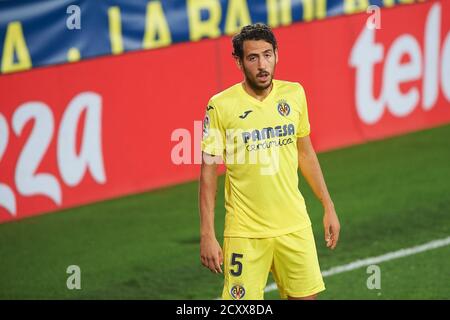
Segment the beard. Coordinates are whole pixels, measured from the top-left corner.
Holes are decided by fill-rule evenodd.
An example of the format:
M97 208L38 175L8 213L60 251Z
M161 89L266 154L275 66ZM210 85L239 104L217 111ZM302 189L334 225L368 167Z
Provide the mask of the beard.
M243 66L244 73L246 77L247 82L251 88L255 91L261 91L266 89L270 87L272 83L273 77L273 72L271 75L268 71L264 73L268 73L270 77L270 82L269 80L268 84L264 84L262 85L257 83L257 82L249 71L244 67Z

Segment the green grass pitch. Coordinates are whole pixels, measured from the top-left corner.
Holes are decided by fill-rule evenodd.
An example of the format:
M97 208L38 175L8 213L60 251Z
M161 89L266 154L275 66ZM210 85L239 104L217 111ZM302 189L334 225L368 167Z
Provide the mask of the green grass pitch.
M220 296L223 279L201 266L199 256L199 226L197 198L198 183L192 182L173 187L98 203L64 211L0 225L0 299L213 299ZM300 184L313 225L322 270L354 261L421 244L450 236L450 124L406 135L319 154L320 163L342 224L340 243L335 251L327 250L323 240L322 209L301 176ZM327 289L319 298L326 299L450 299L450 245L399 259L381 263L381 289L369 290L366 285L368 275L363 268L325 278ZM66 268L70 265L78 265L81 269L81 290L68 290ZM220 177L216 211L216 228L218 236L222 234L224 217L223 200L223 177ZM278 299L278 293L274 291L266 294L266 299Z

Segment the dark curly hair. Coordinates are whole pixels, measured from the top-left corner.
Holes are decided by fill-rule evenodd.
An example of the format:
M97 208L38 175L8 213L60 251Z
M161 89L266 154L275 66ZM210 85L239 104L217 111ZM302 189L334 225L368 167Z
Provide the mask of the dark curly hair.
M245 26L241 29L240 33L236 34L232 39L233 47L233 51L232 55L236 58L243 59L243 44L245 40L263 40L267 42L272 44L274 52L277 48L277 42L275 37L271 29L266 25L262 23L258 23L254 24Z

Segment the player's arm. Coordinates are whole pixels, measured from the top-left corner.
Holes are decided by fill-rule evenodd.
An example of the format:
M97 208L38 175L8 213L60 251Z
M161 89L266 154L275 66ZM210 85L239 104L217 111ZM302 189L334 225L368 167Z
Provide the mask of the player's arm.
M215 200L217 188L217 165L220 161L221 157L210 155L203 152L201 170L200 176L199 195L200 223L200 234L201 238L200 243L200 254L202 264L213 272L218 273L222 273L221 267L223 260L222 250L216 238L214 224L214 216Z
M311 142L309 135L297 139L298 155L299 166L303 176L304 176L316 196L321 202L324 208L324 215L323 220L325 232L325 239L327 246L333 250L336 246L339 238L340 224L332 201L327 188L319 162Z

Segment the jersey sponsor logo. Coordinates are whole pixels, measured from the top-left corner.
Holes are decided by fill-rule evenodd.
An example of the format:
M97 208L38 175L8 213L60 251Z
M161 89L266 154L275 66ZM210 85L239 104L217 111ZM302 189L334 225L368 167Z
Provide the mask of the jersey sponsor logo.
M207 111L214 109L214 107L208 105L207 107Z
M245 114L240 115L239 118L244 119L246 118L248 114L252 112L254 110L248 110L243 113Z
M260 129L255 129L251 131L247 131L242 133L242 137L247 151L255 151L263 149L268 149L274 147L279 147L283 146L288 145L294 142L292 138L295 134L295 126L291 123L289 124L280 125L273 127L268 127ZM257 142L255 143L248 143L250 142ZM273 139L278 138L280 139Z
M231 288L230 293L233 299L238 300L242 300L245 295L246 292L244 287L241 285L235 285Z
M290 107L286 100L279 100L277 105L277 109L280 114L280 115L284 116L288 116L290 112Z
M260 129L256 129L251 131L250 132L246 131L242 133L242 137L244 141L244 143L248 143L250 139L254 142L257 141L275 138L276 137L284 137L290 135L295 135L295 128L293 124L290 124L280 125L273 127L268 127Z
M288 138L280 139L272 141L265 141L258 143L250 144L246 146L246 150L249 151L255 151L263 149L268 149L274 147L279 147L283 146L288 145L294 142L294 140L290 137Z

